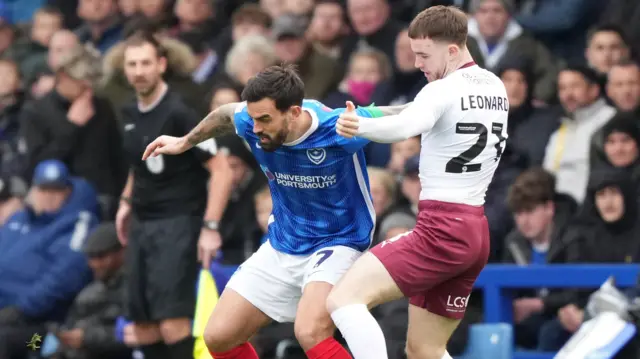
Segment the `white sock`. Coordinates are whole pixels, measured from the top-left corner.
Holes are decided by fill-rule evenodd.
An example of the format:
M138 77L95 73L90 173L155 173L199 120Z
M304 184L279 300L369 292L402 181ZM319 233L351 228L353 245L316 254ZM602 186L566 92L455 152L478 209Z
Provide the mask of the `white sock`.
M388 359L385 338L380 326L364 304L352 304L340 308L331 313L332 319L346 341L355 359Z
M446 350L444 354L442 357L442 359L453 359Z

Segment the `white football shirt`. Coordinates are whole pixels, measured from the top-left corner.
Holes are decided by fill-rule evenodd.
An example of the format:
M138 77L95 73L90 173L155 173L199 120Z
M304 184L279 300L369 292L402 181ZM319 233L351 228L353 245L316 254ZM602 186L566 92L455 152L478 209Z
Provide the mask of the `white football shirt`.
M500 79L492 73L470 62L442 79L427 84L420 92L412 103L398 115L371 119L361 119L357 135L379 142L395 142L421 134L420 177L422 187L420 200L434 200L472 205L484 205L485 195L503 152L507 135L507 123L509 106L505 87Z

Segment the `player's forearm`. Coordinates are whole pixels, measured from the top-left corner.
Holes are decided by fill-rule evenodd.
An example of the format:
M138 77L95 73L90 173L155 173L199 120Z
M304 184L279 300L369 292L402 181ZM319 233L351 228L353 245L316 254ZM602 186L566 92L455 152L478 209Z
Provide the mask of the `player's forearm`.
M211 221L219 221L221 220L229 200L232 189L232 172L227 155L219 152L216 156L209 160L207 166L211 174L209 181L209 187L207 205L204 219Z
M211 112L191 131L186 136L187 141L192 147L212 137L218 137L235 133L235 125L233 119L237 103L232 103L230 104L223 105Z

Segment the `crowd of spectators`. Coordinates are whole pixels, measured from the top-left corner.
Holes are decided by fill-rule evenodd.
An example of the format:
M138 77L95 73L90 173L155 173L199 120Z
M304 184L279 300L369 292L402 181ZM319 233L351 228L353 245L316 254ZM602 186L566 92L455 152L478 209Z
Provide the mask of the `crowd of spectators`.
M526 265L548 263L637 263L640 259L640 64L636 55L640 49L640 3L633 0L155 0L0 0L0 358L25 358L24 336L37 332L53 334L60 343L57 358L131 358L130 350L146 340L124 330L124 343L115 338L115 322L122 314L124 250L118 242L113 221L129 169L122 149L122 107L135 98L124 72L124 39L141 28L154 30L164 49L168 62L165 80L200 115L239 98L243 86L258 71L281 62L295 63L306 86L306 97L323 101L328 107L343 107L347 100L359 105L398 105L410 102L427 81L416 67L406 28L412 17L428 5L457 5L469 13L468 46L478 64L496 73L506 85L510 106L507 145L486 198L485 210L490 226L492 251L490 261ZM371 144L366 147L372 197L377 217L376 241L387 239L414 227L420 190L418 159L420 140L418 136L395 144ZM262 244L272 204L265 178L243 141L233 138L219 152L228 157L233 174L233 190L220 225L223 263L238 265ZM533 349L556 351L584 321L585 292L542 289L519 293L513 304L517 346ZM391 357L402 358L407 304L401 300L380 308L376 313L385 330ZM452 355L464 349L467 325L481 320L482 295L472 295L467 316L449 344ZM293 335L290 329L267 327L265 337ZM258 346L265 356L274 350L266 344Z

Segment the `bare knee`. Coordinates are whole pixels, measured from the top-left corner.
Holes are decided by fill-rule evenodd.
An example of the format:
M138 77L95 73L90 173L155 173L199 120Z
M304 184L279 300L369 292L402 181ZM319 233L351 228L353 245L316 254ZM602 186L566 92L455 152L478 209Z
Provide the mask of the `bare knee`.
M311 349L324 340L334 335L335 329L333 323L329 317L313 320L304 320L296 321L294 325L294 331L296 338L304 350L307 351Z
M429 343L419 342L408 340L405 348L408 359L442 359L442 358L446 351L446 346L437 346Z
M203 337L205 343L210 352L215 353L223 353L228 351L243 343L238 337L236 334L229 330L229 327L215 321L210 320L204 330Z
M191 323L189 318L174 318L172 319L167 319L160 322L159 327L160 333L165 344L173 344L178 342L191 335Z

